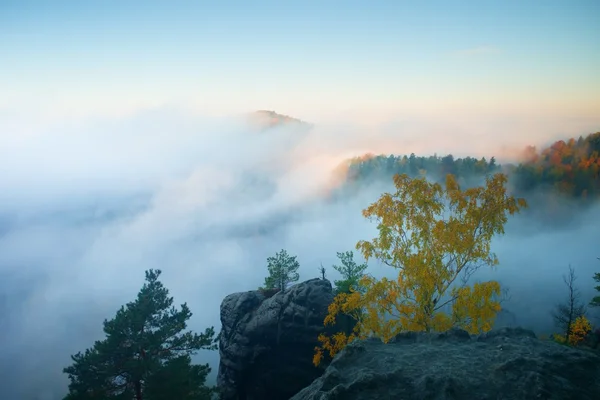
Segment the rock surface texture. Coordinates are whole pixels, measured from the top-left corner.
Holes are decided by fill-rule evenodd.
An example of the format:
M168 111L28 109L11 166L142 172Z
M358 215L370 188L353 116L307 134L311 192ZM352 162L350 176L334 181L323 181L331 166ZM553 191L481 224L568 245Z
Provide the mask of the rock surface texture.
M588 351L569 348L552 342L537 339L533 332L519 328L503 328L477 336L470 336L467 332L455 329L442 334L400 334L391 343L385 344L376 339L354 342L341 352L330 364L323 375L294 396L290 400L375 400L379 399L410 400L429 399L502 400L515 399L600 400L600 357Z
M318 345L317 336L324 331L323 321L327 313L327 308L334 298L331 284L328 280L312 279L293 286L282 293L255 291L231 294L224 299L221 305L220 314L222 326L220 341L220 362L217 382L222 400L287 400L323 373L323 369L316 369L312 363L314 347Z

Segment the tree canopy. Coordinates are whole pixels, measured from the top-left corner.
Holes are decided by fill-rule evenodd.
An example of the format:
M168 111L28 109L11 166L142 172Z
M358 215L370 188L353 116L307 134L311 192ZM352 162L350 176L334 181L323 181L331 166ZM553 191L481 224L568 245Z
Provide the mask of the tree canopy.
M334 281L336 295L338 293L351 293L351 288L355 290L361 290L359 282L361 278L365 275L365 271L368 267L367 263L358 264L353 260L354 255L352 251L348 251L344 252L337 252L337 257L339 258L342 265L333 265L333 268L339 272L342 275L342 279Z
M340 332L330 337L323 334L318 337L322 345L316 348L314 363L319 364L326 350L332 357L353 339L375 336L386 342L399 333L405 331L442 331L458 325L470 332L490 331L493 319L501 307L497 299L501 292L499 282L475 282L471 287L467 283L472 274L483 265L494 266L499 262L490 247L492 236L503 233L508 217L526 207L526 200L506 195L506 175L500 173L487 177L485 186L461 189L453 175L447 174L445 186L427 181L424 177L412 179L406 174L394 176L395 193L386 193L363 211L363 216L378 223L379 236L370 241L359 241L356 246L367 260L374 258L398 271L397 279L377 279L365 275L359 283L365 287L364 292L339 293L329 308L329 313L324 322L333 325L339 313L355 316L357 322L351 335Z
M469 185L484 175L500 172L507 174L518 195L525 195L536 189L551 188L568 196L580 199L597 199L600 194L600 131L583 137L560 140L542 149L538 149L534 146L528 146L522 151L521 160L518 164L499 165L493 156L489 160L484 157L477 159L472 157L454 158L451 154L441 157L436 155L424 157L413 154L400 156L371 154L351 159L343 166L347 171L346 188L356 188L360 182L367 181L377 178L390 178L396 174L406 174L412 177L417 177L421 171L426 171L428 175L445 177L447 173L454 174L459 183Z
M69 392L64 400L105 399L167 400L173 399L192 400L205 400L211 398L212 390L204 385L210 369L208 365L191 365L191 355L202 349L216 350L213 327L208 328L201 334L185 331L188 319L193 315L185 302L179 310L173 307L173 299L159 280L161 270L149 270L145 272L146 280L135 301L128 303L120 308L113 319L104 321L104 331L106 338L95 342L93 347L71 356L73 364L63 369L70 379Z
M265 282L264 284L266 289L278 289L283 292L292 282L297 282L299 279L299 275L297 271L299 267L299 262L295 259L298 257L289 255L286 250L283 249L272 257L267 257L267 267L270 274L265 278Z

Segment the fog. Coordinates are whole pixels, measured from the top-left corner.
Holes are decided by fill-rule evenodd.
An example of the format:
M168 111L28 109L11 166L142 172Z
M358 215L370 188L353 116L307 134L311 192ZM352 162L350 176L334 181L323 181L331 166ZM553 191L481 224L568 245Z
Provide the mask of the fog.
M436 136L444 123L398 122L366 127L349 124L318 124L308 132L288 126L261 132L250 127L242 117L207 118L183 110L160 108L122 117L37 124L4 116L0 128L0 399L57 399L66 392L67 379L61 369L70 364L70 355L92 346L94 340L103 338L102 319L112 318L119 307L134 298L142 285L146 268L163 269L162 281L180 305L186 301L194 314L188 326L197 332L213 325L219 331L219 304L230 293L254 289L263 284L266 273L266 258L283 248L299 258L301 280L318 277L320 263L327 267L336 262L336 252L354 249L357 240L374 238L377 228L362 217L360 211L391 186L389 182L374 182L356 196L332 202L329 195L341 181L339 165L347 158L368 152L427 155L434 153L490 157L524 145L524 131L493 140L481 133L485 123L470 126L457 136ZM598 245L600 208L581 211L561 199L558 213L569 216L569 221L552 228L525 215L510 219L505 236L495 238L493 248L501 262L495 270L481 270L474 279L499 279L512 293L505 307L515 313L519 324L545 333L553 329L549 309L566 295L561 277L572 264L585 302L593 295L592 274L600 269ZM211 363L213 381L218 367L218 352L201 352L196 361ZM378 277L394 273L374 260L369 271ZM579 125L562 129L566 136L589 133ZM333 280L339 277L328 267L328 277ZM456 121L450 127L460 130Z

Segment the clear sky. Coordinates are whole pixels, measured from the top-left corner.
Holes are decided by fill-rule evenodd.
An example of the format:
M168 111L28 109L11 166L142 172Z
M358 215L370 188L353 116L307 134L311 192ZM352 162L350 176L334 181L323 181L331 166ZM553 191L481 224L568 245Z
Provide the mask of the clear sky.
M600 114L600 0L410 1L342 0L298 1L80 1L0 1L0 111L67 115L117 113L168 104L183 104L210 113L234 113L265 108L308 119L330 113L358 110L369 112L423 112L526 113L589 117Z

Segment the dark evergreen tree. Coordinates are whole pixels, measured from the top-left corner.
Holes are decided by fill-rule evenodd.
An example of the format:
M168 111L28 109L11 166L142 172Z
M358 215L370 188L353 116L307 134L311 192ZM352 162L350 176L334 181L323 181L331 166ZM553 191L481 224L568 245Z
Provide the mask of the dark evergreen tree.
M337 252L337 256L342 264L341 266L333 265L333 268L339 272L342 276L342 279L334 281L336 293L350 293L350 289L361 290L359 283L359 281L364 275L364 273L368 266L366 263L358 265L353 259L353 251L348 251L346 252Z
M190 356L201 349L216 350L215 333L213 327L207 328L203 334L197 334L186 330L186 322L193 315L185 302L178 311L173 305L173 298L168 296L169 292L158 280L161 270L150 270L146 273L146 282L138 294L136 300L121 307L113 319L104 321L105 339L95 342L93 347L72 356L73 364L63 370L70 377L69 393L64 400L107 399L165 400L169 399L196 400L210 399L212 390L205 386L206 377L210 371L209 365L192 365Z
M265 289L278 289L283 292L289 285L291 283L299 280L299 275L297 271L299 267L299 264L295 256L288 255L287 251L282 249L280 252L276 253L276 255L267 259L269 275L265 280Z

